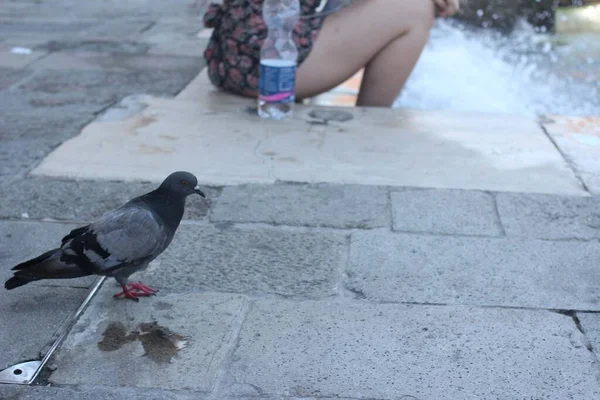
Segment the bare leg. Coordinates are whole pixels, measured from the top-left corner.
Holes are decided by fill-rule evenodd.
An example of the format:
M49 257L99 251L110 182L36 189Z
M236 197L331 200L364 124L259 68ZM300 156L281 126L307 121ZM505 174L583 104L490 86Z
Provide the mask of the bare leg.
M297 75L296 90L298 98L311 97L329 90L345 81L365 66L363 79L357 103L360 106L391 106L403 87L428 40L435 14L433 0L404 0L400 1L380 0L360 0L344 10L327 17L311 52L299 69Z

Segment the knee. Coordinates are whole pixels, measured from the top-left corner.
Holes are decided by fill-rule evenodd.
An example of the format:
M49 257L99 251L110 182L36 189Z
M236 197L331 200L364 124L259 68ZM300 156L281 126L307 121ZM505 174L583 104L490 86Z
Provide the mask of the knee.
M408 12L413 22L413 28L425 29L429 31L433 26L435 19L435 6L433 0L408 0L410 1L405 1Z
M404 0L400 1L380 0L382 9L388 9L389 14L396 16L398 21L404 21L409 25L410 29L423 29L429 31L433 26L435 19L435 6L433 0Z

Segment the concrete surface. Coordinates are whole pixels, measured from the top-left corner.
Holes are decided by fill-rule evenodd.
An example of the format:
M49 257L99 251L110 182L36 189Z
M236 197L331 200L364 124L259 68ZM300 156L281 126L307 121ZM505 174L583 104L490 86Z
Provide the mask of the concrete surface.
M76 226L34 222L12 222L0 221L0 284L0 312L2 316L0 320L0 370L21 362L37 359L43 355L57 336L57 332L67 318L70 318L86 296L94 278L82 278L62 281L50 280L34 283L9 291L4 290L4 282L12 276L11 268L18 263L25 261L55 247L60 244L60 239Z
M495 201L493 195L483 192L474 191L405 189L391 194L392 210L394 221L393 230L409 232L430 232L444 234L493 236L502 236L502 228L495 209Z
M354 185L291 185L277 184L275 185L247 185L236 188L225 188L211 214L211 221L245 222L249 221L279 225L332 227L337 228L372 228L389 226L389 197L385 188Z
M17 41L6 41L0 42L0 53L4 55L0 59L0 66L8 68L20 69L24 68L48 54L48 52L44 50L34 50L30 48L32 43L30 41L22 40ZM30 49L30 54L21 54L13 52L13 49L18 47ZM10 76L10 70L6 75ZM2 84L0 80L0 88ZM38 44L34 42L33 44Z
M51 180L41 178L19 180L0 186L0 190L3 194L3 198L0 204L0 217L11 219L21 219L25 212L31 220L48 219L74 221L90 221L99 217L106 212L122 205L133 197L141 195L155 189L158 185L151 183L135 183ZM185 219L202 219L206 217L211 203L218 196L219 190L214 188L206 188L201 188L209 198L205 200L197 196L189 197L186 201Z
M195 392L183 392L179 390L174 391L138 388L109 388L94 386L52 387L46 386L28 387L4 385L0 385L0 397L4 400L71 400L75 399L82 400L120 400L124 399L133 400L204 400L208 397Z
M381 109L348 109L353 119L345 122L314 123L310 107L298 107L295 118L286 122L262 121L248 107L254 105L251 100L220 102L209 93L196 100L164 99L147 96L141 100L148 106L137 114L122 121L98 121L87 126L79 136L64 143L52 153L33 171L32 175L86 179L160 180L174 168L198 171L200 181L205 184L224 185L247 183L272 183L279 181L457 188L587 195L562 157L535 122L526 118L489 115ZM112 157L114 161L108 167L105 160ZM197 81L194 87L202 87ZM377 135L365 134L374 131Z
M44 286L38 284L20 288L8 292L2 287L0 294L0 311L2 315L0 322L0 349L0 370L22 362L41 358L56 339L62 326L72 315L88 294L87 290L83 288ZM2 285L7 277L2 272Z
M18 70L14 70L9 68L0 67L0 89L4 89L9 87L23 78L27 73Z
M359 398L395 399L399 398L438 399L538 398L542 394L547 399L594 398L600 395L600 387L593 368L594 358L585 347L576 347L570 337L578 332L571 318L546 311L511 310L458 307L415 306L336 301L300 303L264 300L254 304L240 333L240 339L234 352L231 373L236 382L252 385L259 391L295 396L326 396L337 395Z
M249 225L235 226L228 224L191 224L180 227L172 244L162 257L138 277L150 286L179 293L202 290L243 293L274 294L285 296L315 298L332 296L336 293L338 280L347 257L347 239L344 233L328 230L312 230Z
M143 310L133 301L120 302L112 298L113 292L107 284L94 303L80 319L57 356L56 362L60 365L50 379L53 383L78 385L87 384L123 387L140 387L179 390L210 391L219 375L219 370L228 350L235 338L235 333L244 304L244 298L238 295L200 295L188 293L184 295L169 294L145 299L145 306Z
M23 221L0 221L0 259L4 268L0 270L0 281L4 281L12 276L11 267L28 260L59 246L63 237L82 224L62 224L33 221L29 222L26 218L21 217ZM68 280L50 280L44 281L44 285L57 286L66 286L82 288L90 288L95 278L86 277ZM34 293L34 289L28 292L27 288L37 287L41 282L37 282L21 288L30 294ZM11 300L17 301L19 289L9 292Z
M480 305L556 309L600 310L600 271L597 267L597 261L600 256L600 247L597 242L579 242L573 241L553 242L540 240L475 238L397 234L392 234L383 230L352 234L347 273L349 277L346 287L362 297L378 301Z
M590 192L600 195L600 118L596 117L569 117L554 116L542 123L544 128L552 139L556 144L573 167Z
M11 266L56 244L63 233L148 190L173 169L193 168L210 200L189 199L183 223L171 246L147 271L132 278L162 289L156 296L135 302L111 299L120 288L109 279L33 387L0 386L0 399L111 399L414 400L516 398L591 400L600 397L597 314L599 290L598 196L592 183L600 174L596 161L594 120L544 116L540 121L494 115L305 107L290 123L260 122L254 115L255 102L214 91L205 77L200 56L209 32L198 31L203 0L22 1L4 2L0 8L0 244L1 278L9 277ZM91 281L40 281L11 292L0 291L0 360L4 365L41 357L68 314L79 306ZM41 161L73 171L78 179L31 175ZM32 48L31 57L17 57L9 51L15 46ZM592 54L587 50L572 59L574 68ZM81 142L80 154L56 157Z
M177 390L165 390L134 388L111 388L95 386L49 387L19 387L4 385L0 385L0 395L3 400L70 400L74 399L89 400L120 400L124 399L133 400L201 400L214 399L209 395L204 395L197 392ZM239 396L219 395L219 400L355 400L357 399L337 397L332 398L320 397L316 398L279 396ZM395 400L414 400L414 396L396 398Z
M0 276L2 283L9 277L12 266L59 244L62 236L82 222L93 218L145 186L116 183L46 181L27 180L26 176L48 153L65 140L78 134L80 130L106 108L128 95L141 92L172 96L179 92L204 66L198 55L185 55L172 60L152 52L156 44L151 37L147 42L142 36L153 25L168 18L174 18L181 31L199 23L195 15L201 9L187 1L175 0L162 6L153 1L138 0L124 3L120 1L84 2L65 0L39 2L26 0L17 2L3 2L0 11L0 190L2 194L0 218ZM80 305L93 279L37 282L9 292L0 289L0 309L3 315L0 330L0 368L30 359L40 359L56 337L57 330ZM53 390L36 392L20 389L16 392L6 394L7 385L0 385L0 398L25 398L44 397ZM189 217L203 218L207 210L198 204L199 211L190 210ZM31 48L31 55L18 55L10 51L15 47ZM41 219L52 220L60 219L75 223L40 223ZM196 43L201 47L204 41L197 38ZM16 218L23 222L6 222Z
M577 316L580 322L582 330L584 331L588 341L587 345L597 352L600 348L600 315L596 313L577 313Z
M165 19L160 19L152 27L143 33L142 41L152 44L148 54L159 55L179 55L188 57L195 55L200 58L204 49L204 41L200 40L197 35L202 29L201 24L193 25L182 25L179 20Z
M189 69L197 66L202 65L203 61L197 57L180 57L169 55L150 55L104 54L80 52L73 54L66 52L54 53L35 64L39 68L54 70L57 69L75 69L123 72L134 70L159 70L168 72Z
M551 239L600 239L600 197L596 196L587 198L539 195L517 195L509 193L498 193L496 197L498 209L504 228L509 236L524 236Z

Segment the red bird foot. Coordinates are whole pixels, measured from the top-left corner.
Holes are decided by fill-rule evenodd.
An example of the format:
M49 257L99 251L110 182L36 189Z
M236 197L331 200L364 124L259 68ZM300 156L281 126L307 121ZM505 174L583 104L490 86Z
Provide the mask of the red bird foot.
M126 285L122 285L123 291L114 295L113 297L116 298L123 296L126 298L136 301L139 301L139 297L146 296L153 296L159 291L149 287L140 283L130 283Z

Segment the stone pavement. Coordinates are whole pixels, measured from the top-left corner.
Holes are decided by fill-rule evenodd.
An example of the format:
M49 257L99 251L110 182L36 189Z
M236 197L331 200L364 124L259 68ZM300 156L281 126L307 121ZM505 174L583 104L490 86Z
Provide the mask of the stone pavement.
M0 279L7 279L11 266L56 244L65 232L154 187L167 171L189 166L205 184L208 201L190 197L184 221L169 249L137 278L161 292L138 303L111 299L118 287L108 279L76 322L70 318L87 294L93 279L39 282L13 291L0 291L0 369L28 360L41 359L59 334L74 325L34 386L0 384L0 399L391 399L600 399L600 197L597 119L548 116L538 121L488 115L454 115L394 110L330 110L305 106L293 121L280 124L260 121L248 112L253 103L214 93L202 78L199 54L204 35L197 35L199 7L188 1L82 2L59 0L52 2L11 2L0 8L1 32L8 49L0 53L0 132L2 140L0 166ZM10 48L32 46L31 59L15 57Z

